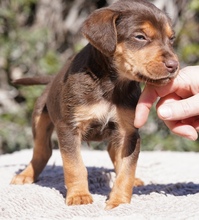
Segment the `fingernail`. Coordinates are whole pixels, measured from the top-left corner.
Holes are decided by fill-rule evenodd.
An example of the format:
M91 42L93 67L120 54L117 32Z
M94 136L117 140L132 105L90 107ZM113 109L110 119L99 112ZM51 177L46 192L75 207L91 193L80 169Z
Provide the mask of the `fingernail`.
M172 112L170 108L166 106L162 107L160 107L158 111L160 116L164 119L168 119L171 118L172 114Z

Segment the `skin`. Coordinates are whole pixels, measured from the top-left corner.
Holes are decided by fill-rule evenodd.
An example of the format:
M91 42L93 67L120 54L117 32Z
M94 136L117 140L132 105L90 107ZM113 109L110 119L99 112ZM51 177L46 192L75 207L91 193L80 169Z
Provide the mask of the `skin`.
M134 126L138 128L142 127L146 122L148 118L150 110L154 102L159 98L156 107L158 117L164 121L167 126L173 133L191 140L195 140L198 138L199 124L199 66L189 66L180 70L180 71L177 77L165 86L160 87L152 85L146 85L141 95L138 103L136 109L135 119L134 122Z

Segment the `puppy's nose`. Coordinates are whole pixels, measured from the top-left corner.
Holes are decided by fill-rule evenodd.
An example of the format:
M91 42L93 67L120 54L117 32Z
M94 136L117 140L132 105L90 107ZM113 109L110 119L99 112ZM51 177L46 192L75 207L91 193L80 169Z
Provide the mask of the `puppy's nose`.
M172 74L173 73L177 70L178 66L178 62L177 61L172 59L169 59L165 61L165 65L167 69L168 72Z

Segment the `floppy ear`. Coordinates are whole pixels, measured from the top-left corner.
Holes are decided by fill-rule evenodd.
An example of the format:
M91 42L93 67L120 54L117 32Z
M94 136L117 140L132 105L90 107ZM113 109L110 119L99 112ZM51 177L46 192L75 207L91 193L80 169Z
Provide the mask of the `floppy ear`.
M119 15L120 14L116 12L109 9L99 9L92 13L84 23L81 31L82 31L83 35L87 38L92 45L100 51L107 56L111 56L115 52L117 41L116 19L117 19Z

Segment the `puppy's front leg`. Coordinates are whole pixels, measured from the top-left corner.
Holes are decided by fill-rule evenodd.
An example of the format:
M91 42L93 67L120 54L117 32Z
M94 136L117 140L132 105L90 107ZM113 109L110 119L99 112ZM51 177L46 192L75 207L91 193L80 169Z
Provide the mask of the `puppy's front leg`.
M131 134L126 135L121 139L123 139L120 143L120 145L110 144L109 149L109 153L113 162L117 176L111 192L109 196L109 200L107 202L106 209L111 209L118 206L119 205L125 203L130 203L135 182L135 174L140 148L140 140L139 135L136 130Z
M91 194L89 193L87 176L88 176L86 167L84 166L82 158L80 153L81 141L81 137L80 133L78 129L73 130L69 128L70 127L65 124L67 123L58 123L56 127L59 143L62 158L63 162L63 166L64 174L65 184L67 188L67 194L66 203L69 205L73 205L88 204L93 202L93 200Z

